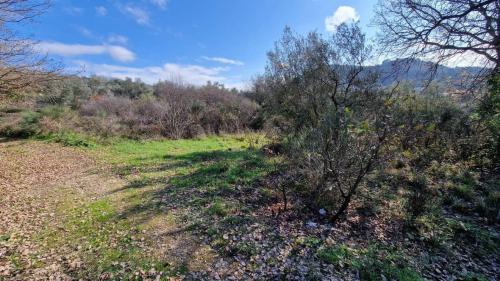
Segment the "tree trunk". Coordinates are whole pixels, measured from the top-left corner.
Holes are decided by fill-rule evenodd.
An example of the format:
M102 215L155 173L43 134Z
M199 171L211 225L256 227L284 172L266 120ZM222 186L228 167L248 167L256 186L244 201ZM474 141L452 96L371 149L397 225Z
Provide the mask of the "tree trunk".
M342 204L335 214L334 214L330 220L333 223L335 223L345 212L349 206L353 193L354 195L354 190L352 191L350 191L344 199L344 200Z

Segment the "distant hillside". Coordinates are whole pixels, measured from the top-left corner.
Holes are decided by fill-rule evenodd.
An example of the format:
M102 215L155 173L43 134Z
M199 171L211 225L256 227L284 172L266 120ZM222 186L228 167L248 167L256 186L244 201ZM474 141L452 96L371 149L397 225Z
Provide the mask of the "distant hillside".
M481 72L482 68L478 67L449 67L442 65L437 65L431 62L416 60L411 61L407 59L402 59L400 60L387 60L379 65L373 66L373 68L381 73L381 83L384 85L389 85L398 80L403 80L410 81L417 87L419 87L426 83L431 76L432 70L436 70L433 77L432 77L437 83L450 86L458 86L462 80L475 75Z

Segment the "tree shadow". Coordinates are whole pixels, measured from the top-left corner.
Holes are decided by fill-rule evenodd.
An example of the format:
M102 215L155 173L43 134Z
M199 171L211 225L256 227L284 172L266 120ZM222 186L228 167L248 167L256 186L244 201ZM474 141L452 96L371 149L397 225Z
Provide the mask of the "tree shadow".
M259 150L248 149L244 150L222 150L186 153L186 154L164 156L163 161L151 161L142 158L145 164L138 167L133 165L120 167L117 172L122 175L133 174L139 177L129 181L125 186L112 192L117 193L122 192L124 202L133 202L120 211L113 220L117 221L130 220L136 225L147 225L153 220L160 218L171 217L175 222L172 228L160 230L155 234L157 239L166 239L186 235L187 232L192 237L197 237L198 242L217 239L221 237L228 229L245 229L245 225L252 223L255 219L251 213L273 199L268 193L262 191L259 182L270 170L270 164ZM172 252L185 252L185 249L174 248ZM194 257L185 257L189 260ZM147 174L152 172L154 176Z
M156 177L144 177L130 181L126 186L116 192L131 189L137 189L149 187L156 185L163 185L162 187L146 191L143 197L148 199L145 203L122 212L123 216L137 215L150 210L155 210L159 208L167 212L173 209L189 209L194 212L200 212L211 204L214 200L231 201L242 199L241 196L254 189L252 184L269 171L269 165L264 157L258 150L241 150L235 151L221 150L206 152L195 152L186 154L165 156L165 162L140 167L138 173L165 172L174 174ZM131 170L132 167L124 167L123 170Z
M21 141L26 141L27 139L28 138L19 137L1 136L0 137L0 144L3 143L7 143L5 144L12 143L13 143Z

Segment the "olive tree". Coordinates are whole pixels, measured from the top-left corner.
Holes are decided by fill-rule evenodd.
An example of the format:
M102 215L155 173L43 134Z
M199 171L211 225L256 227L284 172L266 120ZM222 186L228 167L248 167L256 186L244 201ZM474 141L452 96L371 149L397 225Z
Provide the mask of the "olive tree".
M357 24L345 25L340 26L331 38L325 39L317 33L313 32L303 37L294 34L290 29L286 29L282 38L268 55L269 60L265 75L266 87L269 97L263 107L279 129L282 140L288 144L287 155L291 165L298 173L306 187L305 197L308 204L317 207L325 207L329 210L331 220L335 221L344 214L367 174L372 171L379 158L381 149L389 130L387 107L390 103L383 91L377 89L377 75L369 71L364 65L370 57L371 47L366 44L364 35Z

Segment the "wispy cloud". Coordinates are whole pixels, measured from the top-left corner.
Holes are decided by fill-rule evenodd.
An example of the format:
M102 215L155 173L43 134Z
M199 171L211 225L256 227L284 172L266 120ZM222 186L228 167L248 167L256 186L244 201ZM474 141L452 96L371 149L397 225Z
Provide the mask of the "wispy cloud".
M210 57L204 56L202 57L204 60L216 62L224 64L237 65L242 66L240 65L244 65L244 63L240 61L230 59L222 57Z
M71 6L72 7L68 7L64 8L64 10L67 14L74 15L78 15L82 13L83 13L83 9L79 7Z
M169 0L150 0L151 2L152 3L162 9L166 9L168 1Z
M353 7L347 6L341 6L336 9L336 10L333 15L329 16L325 19L325 27L327 31L331 32L335 32L340 25L347 22L355 22L359 20L359 15Z
M78 27L77 26L78 31L84 36L88 38L93 38L95 37L93 33L88 29L84 27L80 27L82 26Z
M83 69L87 75L95 75L122 79L127 78L138 78L147 83L152 84L161 81L169 80L170 81L180 81L195 85L203 85L208 81L224 83L227 87L233 87L242 88L246 86L245 82L238 80L234 80L224 75L230 69L226 67L206 67L198 65L188 65L169 63L159 66L135 67L130 67L108 64L96 64L84 61L75 61L76 65L78 69Z
M126 36L113 34L113 35L108 36L107 41L108 42L112 44L116 44L123 45L127 44L128 40L128 38Z
M131 51L126 48L121 46L111 45L94 45L72 44L66 44L58 42L41 42L36 45L37 50L42 53L52 54L64 56L70 56L93 55L109 55L114 59L121 62L129 62L135 60L135 54Z
M150 16L148 12L144 9L136 6L133 6L132 4L128 4L124 6L120 6L119 8L122 13L131 17L139 24L142 25L149 25L150 23Z
M96 13L101 16L106 16L108 12L107 9L103 6L97 6L96 8L95 6Z

